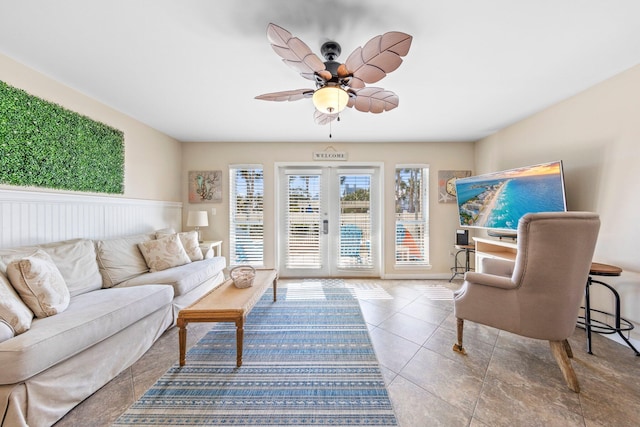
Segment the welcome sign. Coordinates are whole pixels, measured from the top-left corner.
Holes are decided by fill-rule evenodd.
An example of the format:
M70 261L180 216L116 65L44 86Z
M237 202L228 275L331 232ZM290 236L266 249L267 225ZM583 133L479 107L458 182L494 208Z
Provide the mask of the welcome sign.
M343 151L323 151L319 152L313 152L313 161L344 161L348 160L348 153Z

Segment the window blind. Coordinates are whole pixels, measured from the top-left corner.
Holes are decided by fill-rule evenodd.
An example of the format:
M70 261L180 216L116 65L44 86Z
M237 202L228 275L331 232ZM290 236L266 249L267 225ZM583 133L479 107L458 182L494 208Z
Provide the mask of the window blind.
M262 166L232 166L230 170L230 265L245 264L260 266L264 264L264 217L263 213L264 181Z
M322 263L321 256L321 241L320 237L321 227L321 188L320 175L314 174L292 174L287 176L287 205L286 214L287 236L287 247L286 264L287 268L320 268Z
M396 265L429 265L428 240L428 167L396 167L395 194L396 215L395 259Z
M371 184L371 174L362 175L344 174L339 176L340 182L340 226L338 268L344 268L368 269L373 267L371 255L371 202L370 198Z

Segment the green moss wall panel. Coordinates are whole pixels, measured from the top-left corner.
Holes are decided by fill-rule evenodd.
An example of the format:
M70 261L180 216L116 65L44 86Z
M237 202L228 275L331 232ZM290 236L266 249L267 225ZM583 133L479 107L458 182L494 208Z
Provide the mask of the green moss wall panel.
M120 194L124 193L124 138L122 132L55 104L36 97L0 81L0 183L19 186L32 186L68 190Z

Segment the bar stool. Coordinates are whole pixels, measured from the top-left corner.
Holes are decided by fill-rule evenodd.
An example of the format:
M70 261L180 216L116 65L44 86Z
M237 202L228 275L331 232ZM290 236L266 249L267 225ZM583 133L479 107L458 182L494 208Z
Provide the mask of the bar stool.
M639 357L640 353L623 333L634 329L634 325L629 321L621 317L620 312L620 297L617 291L611 286L601 281L593 279L592 276L607 276L612 277L621 275L622 269L616 266L599 263L592 263L585 290L585 303L584 312L584 316L578 316L578 325L585 328L587 335L587 349L589 354L592 354L591 332L594 331L603 334L612 334L617 333L635 353ZM590 299L590 288L592 284L597 284L605 287L611 292L615 300L615 313L611 313L591 308ZM614 325L595 319L591 317L592 312L600 313L609 316L613 317L615 321Z
M454 267L450 268L453 274L449 280L450 283L457 275L464 275L464 273L471 270L470 265L470 254L475 252L475 247L472 245L453 245L457 250L454 256ZM459 263L458 259L458 255L463 252L465 252L465 262L464 266Z

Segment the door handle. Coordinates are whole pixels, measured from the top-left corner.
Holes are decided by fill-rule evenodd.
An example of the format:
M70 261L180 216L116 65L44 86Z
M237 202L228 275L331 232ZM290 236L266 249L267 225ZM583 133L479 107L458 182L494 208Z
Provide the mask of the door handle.
M329 228L328 220L326 219L324 220L323 221L323 234L328 234Z

